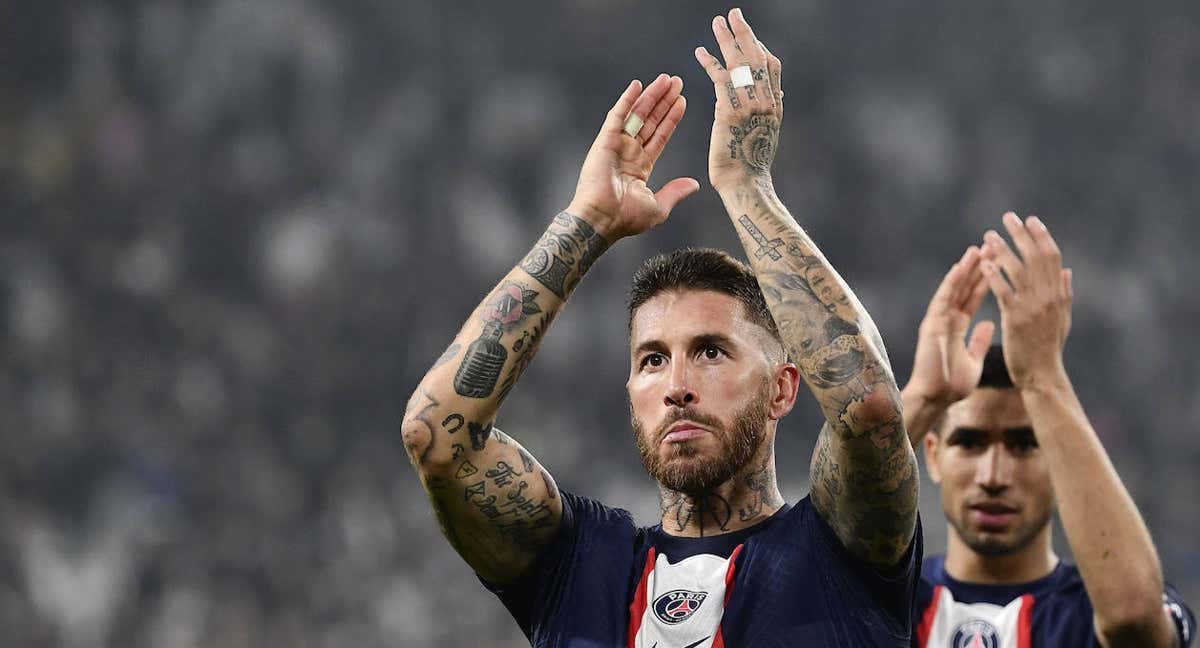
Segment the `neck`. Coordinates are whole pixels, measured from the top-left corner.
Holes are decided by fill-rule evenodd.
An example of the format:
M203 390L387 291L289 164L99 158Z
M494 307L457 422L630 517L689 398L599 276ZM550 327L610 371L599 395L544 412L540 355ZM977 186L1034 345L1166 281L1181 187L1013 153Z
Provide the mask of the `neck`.
M684 537L704 537L736 531L751 526L768 518L781 508L784 502L777 486L773 452L768 448L757 458L728 480L715 488L703 493L689 494L671 490L660 485L660 501L662 529L670 535Z
M1011 553L1000 555L990 555L977 552L965 543L954 528L950 526L945 565L948 574L959 581L981 584L1018 584L1030 582L1046 576L1052 571L1059 560L1051 545L1051 524L1047 525L1025 546Z

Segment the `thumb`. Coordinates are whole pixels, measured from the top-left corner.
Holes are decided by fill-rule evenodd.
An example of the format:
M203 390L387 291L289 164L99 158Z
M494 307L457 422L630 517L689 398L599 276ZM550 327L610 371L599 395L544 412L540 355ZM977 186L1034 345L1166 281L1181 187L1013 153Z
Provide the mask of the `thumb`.
M685 177L674 179L667 183L654 195L661 211L661 219L665 220L676 205L684 199L698 191L700 187L699 182L692 178Z
M995 323L989 320L982 320L975 325L970 337L967 348L968 353L973 359L982 360L985 356L993 338L995 329Z

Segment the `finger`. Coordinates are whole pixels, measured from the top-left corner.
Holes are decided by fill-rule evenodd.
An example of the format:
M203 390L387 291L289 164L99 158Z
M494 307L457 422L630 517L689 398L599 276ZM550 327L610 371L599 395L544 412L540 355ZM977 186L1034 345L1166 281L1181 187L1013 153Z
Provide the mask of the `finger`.
M1073 293L1073 273L1070 268L1062 269L1062 276L1063 288L1068 298L1073 301L1074 294Z
M1040 256L1044 261L1048 281L1053 281L1059 274L1062 268L1061 250L1043 222L1036 216L1030 216L1026 222L1026 227L1036 248L1040 252Z
M967 344L967 352L969 356L976 360L983 360L991 344L995 330L995 323L989 320L982 320L976 324L972 331Z
M981 263L977 268L975 272L976 278L970 294L962 305L962 311L969 315L973 315L979 308L989 289L987 279L982 270L982 256Z
M633 104L630 114L635 115L644 123L651 113L654 107L668 91L672 83L671 78L665 74L661 74L651 82ZM631 134L635 136L641 127L639 126Z
M712 28L724 60L725 67L731 69L746 63L746 58L742 51L742 49L724 16L716 16L713 21Z
M953 307L960 308L963 302L970 296L975 283L981 276L978 267L980 257L978 248L973 245L968 247L956 265L959 266L957 279L955 283L955 288L951 300Z
M670 84L666 93L655 105L646 119L642 128L639 132L637 139L644 144L650 140L654 134L656 128L673 106L676 100L680 96L683 86L682 78L674 76L669 79Z
M699 182L692 178L685 177L672 180L655 193L655 198L661 210L660 222L666 219L675 206L684 199L698 191L700 187Z
M608 113L602 127L602 132L618 133L622 131L626 117L642 89L641 82L635 79L628 86Z
M695 56L697 60L706 71L710 79L718 86L723 86L728 79L728 73L722 63L705 48L701 46L695 50Z
M1007 310L1013 299L1014 293L1000 272L999 266L989 259L985 259L981 266L991 292L995 295L1002 313Z
M951 267L939 285L927 309L928 314L940 313L948 310L952 307L953 299L958 287L960 280L962 262L955 262Z
M775 97L778 108L782 112L782 101L784 95L781 80L781 60L772 54L765 44L759 41L759 43L767 57L767 65L771 83L772 90Z
M1005 213L1002 217L1002 221L1005 228L1012 238L1021 256L1027 265L1037 254L1036 246L1030 234L1026 229L1025 225L1015 213L1010 211Z
M734 8L729 14L728 24L737 42L741 45L747 45L758 42L758 40L749 24L746 20L740 8ZM752 50L747 50L744 53L750 58Z
M985 242L984 253L989 259L1003 269L1012 283L1014 288L1020 289L1023 276L1024 265L1001 236L992 229L985 233Z
M669 141L686 110L686 98L680 94L656 129L653 137L643 147L648 166L653 166Z

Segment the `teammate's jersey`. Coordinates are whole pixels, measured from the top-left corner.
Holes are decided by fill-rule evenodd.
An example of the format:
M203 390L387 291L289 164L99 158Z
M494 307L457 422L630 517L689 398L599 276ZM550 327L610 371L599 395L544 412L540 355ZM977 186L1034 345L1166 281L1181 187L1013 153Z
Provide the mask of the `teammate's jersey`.
M609 508L595 501L565 493L562 526L555 540L524 576L505 587L490 586L512 614L535 648L696 648L749 647L761 648L845 646L857 648L910 645L910 611L915 595L921 552L919 527L906 555L895 569L883 574L849 554L807 499L746 530L702 538L677 538L664 533L660 526L639 529L625 510Z
M1078 570L1075 566L1060 562L1050 574L1033 582L1017 585L986 585L966 583L954 579L945 572L943 555L927 558L922 566L917 606L914 611L914 645L918 648L988 648L1099 647L1093 628L1093 609ZM1182 648L1190 646L1195 633L1195 618L1175 589L1168 585L1163 596L1164 608L1174 622Z

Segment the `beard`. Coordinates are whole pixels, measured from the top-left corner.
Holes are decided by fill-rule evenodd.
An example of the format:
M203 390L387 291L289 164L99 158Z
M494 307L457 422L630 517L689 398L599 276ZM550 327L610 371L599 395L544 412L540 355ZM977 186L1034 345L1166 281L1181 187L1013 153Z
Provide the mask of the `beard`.
M1044 514L1033 520L1013 527L1011 531L1002 535L995 532L983 532L971 529L966 522L966 514L957 517L947 514L946 517L964 543L976 553L987 556L1000 556L1015 553L1027 547L1049 523L1052 512L1048 509Z
M751 461L763 443L770 405L769 384L765 379L761 386L745 405L734 414L731 426L727 429L719 419L689 408L673 408L649 440L645 436L641 423L631 409L631 419L636 444L642 463L650 476L666 489L690 495L707 493L728 480ZM689 440L669 444L668 457L664 459L660 453L661 441L668 427L681 420L694 421L710 429L723 447L715 456L702 456L697 443Z

